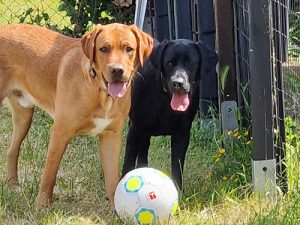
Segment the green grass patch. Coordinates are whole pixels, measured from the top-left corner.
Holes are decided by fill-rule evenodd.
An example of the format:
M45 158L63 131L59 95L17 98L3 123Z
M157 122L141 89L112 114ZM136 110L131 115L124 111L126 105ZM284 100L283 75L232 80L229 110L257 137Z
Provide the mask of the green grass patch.
M222 145L224 138L220 131L218 119L205 120L196 118L192 128L191 141L187 155L184 176L184 186L185 192L181 193L180 204L180 210L177 215L170 220L168 224L299 224L300 207L299 182L299 139L292 138L292 148L288 147L287 161L291 183L290 192L284 196L279 195L277 201L255 197L251 192L250 160L251 154L251 138L247 130L235 130L226 135L237 137L237 142L229 142L224 149ZM79 136L70 143L61 163L57 177L57 183L54 190L54 203L50 209L37 210L34 205L44 164L49 138L49 132L53 121L43 112L36 110L32 126L30 131L22 146L19 163L20 186L15 190L7 189L5 150L9 144L9 140L12 129L9 111L4 106L0 110L0 151L0 224L9 224L124 224L113 213L109 212L105 196L103 176L98 156L98 138ZM156 137L151 139L150 160L150 165L165 172L170 175L170 137ZM292 129L296 129L297 124L290 122ZM122 138L125 139L126 129Z

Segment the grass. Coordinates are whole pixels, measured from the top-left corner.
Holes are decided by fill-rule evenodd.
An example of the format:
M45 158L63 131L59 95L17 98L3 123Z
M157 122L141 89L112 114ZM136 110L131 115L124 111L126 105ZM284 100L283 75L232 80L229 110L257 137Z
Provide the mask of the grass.
M218 121L216 117L208 123L203 120L196 119L193 125L189 150L187 155L184 176L185 193L180 198L180 211L167 224L300 224L300 205L299 180L290 171L289 176L293 178L293 186L289 194L283 196L279 194L278 200L260 198L251 194L250 160L251 152L251 144L249 145L249 134L245 131L233 131L231 135L236 135L240 139L235 143L229 143L224 150L220 147L223 137L219 131ZM51 209L37 210L34 205L35 198L37 194L49 138L49 133L52 121L47 115L36 109L33 123L30 131L22 146L19 164L20 186L15 190L9 190L6 186L6 171L5 150L9 143L10 134L12 130L9 111L4 107L0 107L0 147L1 151L0 158L0 224L94 224L124 224L113 213L109 212L107 203L104 197L104 191L103 175L98 157L98 145L96 138L80 136L76 138L70 143L61 163L54 192L55 201ZM166 137L156 137L151 140L150 165L170 174L170 139ZM299 163L294 157L299 156L299 142L297 148L293 142L293 156L288 156L289 169L298 176ZM125 139L126 129L123 134Z

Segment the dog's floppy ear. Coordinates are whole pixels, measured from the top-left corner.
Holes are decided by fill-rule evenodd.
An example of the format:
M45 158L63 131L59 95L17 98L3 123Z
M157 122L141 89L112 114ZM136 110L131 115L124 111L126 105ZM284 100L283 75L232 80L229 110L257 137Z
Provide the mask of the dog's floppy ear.
M150 55L152 51L153 47L153 38L148 34L142 31L135 26L137 25L131 25L130 28L134 35L135 35L137 42L137 53L140 65L143 66L144 60L146 60Z
M167 40L165 40L155 46L153 50L151 55L150 56L150 60L152 64L157 70L161 71L162 56L164 52L165 48L166 50L167 44L170 42Z
M96 39L99 34L102 30L102 25L98 24L99 25L96 25L94 29L90 32L86 33L81 39L81 41L82 49L86 57L89 58L90 62L91 67L92 66L94 59L95 49L95 45Z
M205 44L201 41L197 42L197 44L200 51L202 63L201 61L201 73L208 73L212 71L215 71L217 62L218 62L218 56L216 52L212 50Z

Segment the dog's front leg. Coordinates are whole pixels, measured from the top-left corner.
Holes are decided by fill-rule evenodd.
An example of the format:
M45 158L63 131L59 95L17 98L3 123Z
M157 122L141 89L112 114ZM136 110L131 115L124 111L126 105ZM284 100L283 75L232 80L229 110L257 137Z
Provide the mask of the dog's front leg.
M106 195L109 201L110 207L113 211L114 209L114 193L117 185L119 181L119 161L121 146L121 131L106 131L108 132L104 132L99 136L100 146L100 158L101 164L104 174L106 193Z
M49 206L52 203L53 191L56 181L56 177L59 165L68 143L73 136L66 129L69 126L63 126L55 122L53 126L50 138L50 141L47 154L45 167L42 178L38 195L36 199L36 204L38 208L45 207Z
M171 154L172 172L172 176L176 183L178 188L182 190L182 176L184 165L185 158L187 150L189 143L190 133L191 132L187 131L180 134L175 134L171 136Z
M137 167L143 167L148 166L148 151L150 143L150 135L148 134L143 130L136 127L135 127L133 123L130 123L127 135L125 155L124 160L122 173L122 177L126 175L131 170L135 169L137 160L138 158Z

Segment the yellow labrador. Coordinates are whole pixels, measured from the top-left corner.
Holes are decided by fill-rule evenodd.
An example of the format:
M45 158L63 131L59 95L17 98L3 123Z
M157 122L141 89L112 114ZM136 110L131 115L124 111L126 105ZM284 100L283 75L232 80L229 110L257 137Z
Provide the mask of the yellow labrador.
M105 179L106 194L112 209L114 192L119 179L118 166L121 144L121 132L130 107L130 97L131 81L137 69L150 54L153 46L153 39L133 25L129 26L115 23L107 25L98 25L90 32L86 34L80 39L71 38L39 26L27 25L9 25L0 27L0 103L7 97L12 112L13 126L13 132L10 146L7 155L7 172L10 186L18 183L17 166L20 146L28 131L31 123L34 104L44 110L54 119L45 166L36 202L39 207L48 206L52 201L53 189L56 182L56 176L61 159L70 140L77 134L99 135L100 145L100 157Z

